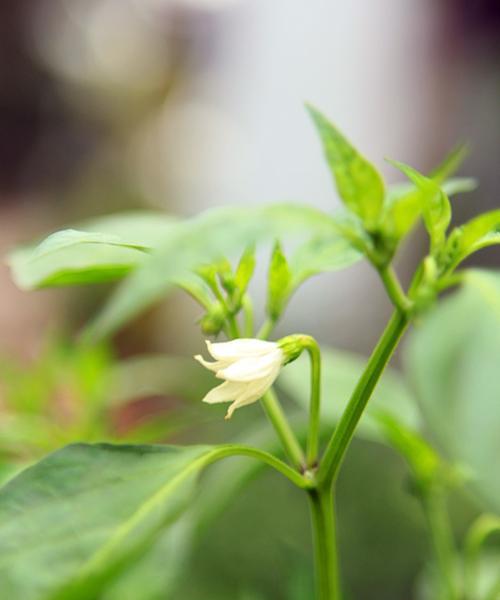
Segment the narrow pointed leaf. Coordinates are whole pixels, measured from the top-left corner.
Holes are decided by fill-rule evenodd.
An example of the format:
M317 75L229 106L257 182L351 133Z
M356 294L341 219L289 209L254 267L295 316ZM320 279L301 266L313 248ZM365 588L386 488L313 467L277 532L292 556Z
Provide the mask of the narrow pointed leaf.
M235 272L235 283L240 293L244 293L248 286L254 273L256 261L255 258L255 247L251 244L244 252L241 257Z
M386 234L394 238L396 243L400 240L412 229L419 217L423 214L424 198L421 190L416 185L409 183L402 183L389 186L385 201L385 212L383 220L383 228ZM458 146L427 176L436 184L440 186L444 193L449 196L474 190L477 186L476 179L460 177L450 177L460 166L467 153L467 148L463 146Z
M494 210L489 212L482 214L452 231L446 244L444 260L448 262L448 269L452 270L467 257L483 248L494 245L500 244L500 210Z
M467 156L469 152L467 145L461 144L455 147L435 169L429 174L429 178L433 180L436 183L440 185L458 170Z
M268 291L267 312L271 319L277 320L280 316L285 307L286 303L291 292L292 275L286 257L283 252L281 245L278 241L274 247L271 258L268 275Z
M441 248L445 240L445 234L451 219L451 206L448 198L439 185L432 180L426 177L411 167L402 163L394 161L388 161L394 166L403 172L415 185L419 193L417 202L421 202L421 208L424 221L427 230L431 241L431 249L435 251Z
M315 124L321 139L325 155L341 198L348 209L360 217L368 230L376 227L383 208L384 194L384 185L382 177L374 166L364 158L334 126L315 108L308 106L308 110Z

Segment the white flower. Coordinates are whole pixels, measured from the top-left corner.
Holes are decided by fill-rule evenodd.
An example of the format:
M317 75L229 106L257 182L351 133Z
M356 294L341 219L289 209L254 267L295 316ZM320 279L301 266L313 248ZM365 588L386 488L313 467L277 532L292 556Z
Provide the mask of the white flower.
M271 386L277 377L281 368L285 361L285 355L277 343L255 339L237 339L222 343L213 343L206 341L209 352L216 361L208 362L198 355L194 358L208 369L215 372L215 376L226 381L213 389L203 398L204 402L212 404L232 401L225 418L229 419L237 408L253 403L260 399Z

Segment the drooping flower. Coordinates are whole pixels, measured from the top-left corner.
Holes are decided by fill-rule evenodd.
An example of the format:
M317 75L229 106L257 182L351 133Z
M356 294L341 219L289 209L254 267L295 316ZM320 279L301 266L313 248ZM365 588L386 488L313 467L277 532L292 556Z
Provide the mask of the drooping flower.
M285 354L278 343L254 339L236 339L228 342L214 343L206 341L209 353L216 360L212 362L206 361L200 354L194 358L208 369L214 372L217 378L225 380L222 384L216 387L206 394L202 401L210 404L227 402L231 402L225 418L229 419L237 408L253 403L260 399L271 386L279 374L281 368L287 361Z

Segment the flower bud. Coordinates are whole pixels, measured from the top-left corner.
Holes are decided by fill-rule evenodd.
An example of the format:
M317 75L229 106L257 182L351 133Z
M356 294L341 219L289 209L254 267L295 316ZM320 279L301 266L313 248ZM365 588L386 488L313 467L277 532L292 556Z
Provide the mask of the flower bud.
M221 302L215 302L210 307L205 315L201 318L200 324L202 331L205 335L217 335L223 328L226 317L226 311Z
M285 365L297 359L300 355L306 346L305 341L308 336L301 334L293 334L280 339L277 343L279 348L282 350L284 357L284 365Z

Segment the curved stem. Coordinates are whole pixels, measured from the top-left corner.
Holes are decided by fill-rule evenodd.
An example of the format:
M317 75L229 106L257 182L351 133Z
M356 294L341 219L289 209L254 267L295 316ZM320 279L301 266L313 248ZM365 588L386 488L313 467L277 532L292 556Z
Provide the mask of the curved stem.
M226 457L235 456L245 456L259 460L282 474L298 487L302 489L310 489L313 484L311 481L299 473L284 462L268 452L249 446L234 444L227 444L215 448L208 459L207 464Z
M318 481L331 484L335 479L352 436L370 397L392 354L408 324L408 317L403 313L396 311L391 318L383 334L374 350L342 416L328 444L322 459L318 475Z
M306 462L302 449L291 427L273 390L269 389L261 399L261 403L268 418L275 430L279 438L286 453L294 465L300 470L304 470Z
M339 572L337 555L333 498L333 491L332 486L310 490L308 494L313 535L317 596L318 600L340 600Z
M310 408L309 429L307 445L307 467L313 467L316 465L318 458L319 440L320 418L321 382L321 358L320 349L315 339L310 336L303 336L303 344L309 355L311 363L311 379Z
M402 288L398 278L392 266L390 265L385 267L378 269L379 273L388 295L396 309L403 313L408 311L412 308L412 303L406 295Z
M257 334L257 338L260 339L267 339L272 331L275 325L275 321L269 318L264 322L264 323L260 329Z
M490 514L483 514L475 520L469 529L465 539L464 549L465 561L465 587L468 597L474 598L476 592L475 587L479 554L483 545L487 540L489 536L500 531L500 517Z

